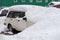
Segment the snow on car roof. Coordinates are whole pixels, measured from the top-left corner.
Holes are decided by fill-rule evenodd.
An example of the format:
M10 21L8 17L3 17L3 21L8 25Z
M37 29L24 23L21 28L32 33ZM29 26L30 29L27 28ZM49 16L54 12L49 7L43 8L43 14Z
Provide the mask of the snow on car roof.
M60 2L50 2L55 4L53 5L57 5L60 4Z
M35 7L32 5L14 5L16 6L12 6L8 9L10 9L10 11L28 11L26 10L31 9Z

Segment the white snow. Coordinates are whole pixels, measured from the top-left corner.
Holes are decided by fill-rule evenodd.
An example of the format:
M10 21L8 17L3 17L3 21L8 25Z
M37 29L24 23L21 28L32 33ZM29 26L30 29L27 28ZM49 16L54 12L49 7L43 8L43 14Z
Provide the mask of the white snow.
M0 40L60 40L60 9L55 8L51 7L49 7L49 8L36 6L30 10L26 13L26 17L28 18L28 21L30 21L34 23L33 25L26 29L22 32L15 35L6 35L0 34L0 38L2 38Z
M6 17L7 16L4 16L0 17L0 24L3 24Z
M6 26L2 24L0 24L0 32L6 30Z
M35 7L34 5L17 5L9 7L9 10L13 11L11 10L18 11L24 11L24 12L31 9Z
M55 5L56 5L60 4L60 2L53 2L55 1L51 2L52 3Z
M4 19L5 21L6 16L1 16L0 19L0 32L5 30L6 28L6 26L2 24L4 24Z

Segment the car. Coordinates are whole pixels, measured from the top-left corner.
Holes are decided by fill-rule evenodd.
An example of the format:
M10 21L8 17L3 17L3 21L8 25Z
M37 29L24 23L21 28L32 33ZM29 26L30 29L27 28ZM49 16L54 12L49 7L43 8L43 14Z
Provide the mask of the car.
M7 28L9 31L12 31L13 33L16 34L16 32L18 33L18 32L20 32L26 29L27 28L32 25L33 23L27 20L27 17L25 16L26 15L26 13L28 10L26 10L28 7L26 6L26 7L18 5L18 6L12 6L12 7L9 7L9 9L5 19L6 18L4 23L4 25L6 25L7 26ZM27 8L26 8L27 7Z
M8 9L10 8L7 7L0 10L0 18L2 16L6 16L7 12L8 14Z
M60 2L53 2L49 3L49 6L52 7L60 8Z

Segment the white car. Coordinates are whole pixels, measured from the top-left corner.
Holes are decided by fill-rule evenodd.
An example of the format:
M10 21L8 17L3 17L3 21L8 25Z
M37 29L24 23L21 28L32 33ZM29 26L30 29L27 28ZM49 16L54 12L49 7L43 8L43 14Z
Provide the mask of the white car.
M7 12L8 14L8 9L10 8L6 7L0 10L0 16L6 16Z
M49 6L52 7L60 8L60 2L53 2L49 3Z
M10 31L13 31L13 33L15 33L15 31L21 32L20 31L22 31L25 30L28 27L33 24L33 23L27 20L27 19L25 15L28 10L25 9L30 8L26 6L24 7L24 6L20 6L18 5L18 6L12 6L12 7L9 7L9 9L4 23ZM27 7L27 8L26 7ZM14 29L14 30L13 29Z

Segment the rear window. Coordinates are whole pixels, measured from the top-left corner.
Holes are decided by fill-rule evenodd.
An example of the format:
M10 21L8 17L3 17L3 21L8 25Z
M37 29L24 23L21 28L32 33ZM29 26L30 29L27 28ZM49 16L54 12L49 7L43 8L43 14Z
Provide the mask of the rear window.
M20 18L25 16L25 12L20 12L14 11L10 11L7 17L14 18L19 17Z

